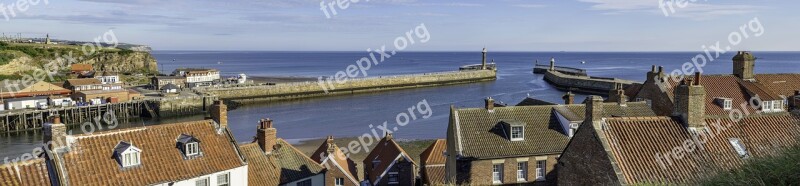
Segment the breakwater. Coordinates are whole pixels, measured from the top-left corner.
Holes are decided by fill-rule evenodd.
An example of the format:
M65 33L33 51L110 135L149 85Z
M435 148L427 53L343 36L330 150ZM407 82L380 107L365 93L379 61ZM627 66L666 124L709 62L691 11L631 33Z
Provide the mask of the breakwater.
M58 107L45 110L18 110L8 111L0 113L0 132L12 132L34 130L40 129L47 122L49 117L56 114L60 115L62 122L68 125L76 125L88 122L94 122L94 118L101 117L110 112L113 113L118 122L125 122L142 117L153 118L164 118L177 116L203 114L217 98L213 96L184 96L186 97L154 98L137 100L121 103L113 103L97 105L70 107Z
M207 95L217 96L220 99L242 103L259 102L263 101L292 99L323 96L350 94L359 93L421 87L469 83L496 80L496 70L467 70L465 71L460 71L418 74L378 77L370 78L352 79L340 84L340 83L333 82L335 89L331 89L326 93L318 82L309 82L269 85L230 87L209 87L196 89L196 91Z
M609 91L614 89L617 84L622 84L624 88L638 82L633 81L614 78L595 77L589 76L572 75L566 74L556 71L547 71L543 79L559 89L577 92L595 94L606 95Z

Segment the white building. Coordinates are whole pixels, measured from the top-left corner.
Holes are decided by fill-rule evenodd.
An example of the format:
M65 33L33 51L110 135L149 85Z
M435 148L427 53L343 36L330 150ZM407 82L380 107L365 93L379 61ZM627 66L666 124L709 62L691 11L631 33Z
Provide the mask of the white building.
M40 108L42 105L47 106L48 104L48 100L47 102L48 97L44 96L36 96L34 97L28 97L9 99L5 99L4 102L4 106L6 110L25 109L35 109Z
M172 76L181 76L186 78L186 82L190 87L207 86L212 85L214 81L218 81L221 79L219 70L213 69L202 69L186 68L177 69L173 72Z
M102 75L94 77L97 78L103 84L118 84L122 83L120 79L119 75L105 71L105 72L102 73Z

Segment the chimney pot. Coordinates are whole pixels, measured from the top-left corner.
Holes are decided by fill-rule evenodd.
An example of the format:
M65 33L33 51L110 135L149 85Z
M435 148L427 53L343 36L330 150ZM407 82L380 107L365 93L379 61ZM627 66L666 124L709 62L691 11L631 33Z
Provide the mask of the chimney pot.
M567 92L562 98L563 99L565 104L568 105L574 104L574 97L575 95L570 91L571 92Z
M701 79L701 72L695 72L694 83L693 85L698 86L700 85Z

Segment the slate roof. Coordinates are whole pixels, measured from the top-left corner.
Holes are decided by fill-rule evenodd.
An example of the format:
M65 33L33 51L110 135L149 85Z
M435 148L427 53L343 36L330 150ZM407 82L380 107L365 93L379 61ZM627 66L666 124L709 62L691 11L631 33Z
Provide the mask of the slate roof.
M395 141L392 136L392 134L388 134L388 135L381 139L363 161L363 165L365 168L365 179L368 179L371 183L376 181L381 174L391 167L388 166L397 159L397 157L401 155L405 157L409 160L416 165L412 157L407 154ZM377 165L373 165L373 160L378 160L381 162Z
M734 149L728 139L737 138L742 141L751 158L778 154L781 149L797 144L800 137L800 121L797 117L785 114L756 116L746 118L737 124L729 119L707 119L709 134L701 130L706 137L699 136L700 141L706 140L702 145L703 149L698 148L692 151L684 150L686 156L677 160L674 155L670 155L672 164L663 159L659 162L655 159L659 154L663 157L677 147L683 147L686 141L693 141L692 136L678 118L662 117L610 118L605 119L607 126L602 134L608 139L608 146L622 173L627 184L648 183L688 183L704 176L714 176L704 173L711 173L721 170L726 170L739 167L745 162Z
M444 154L446 150L446 139L437 139L434 143L430 145L427 149L420 154L421 168L422 175L421 173L422 180L426 182L425 184L432 185L440 185L444 183L445 173L445 168L446 158Z
M354 179L355 184L358 184L359 181L358 176L357 167L355 162L344 154L342 150L333 142L333 137L329 135L328 140L323 141L323 142L311 155L311 159L318 163L323 163L327 158L327 161L334 161L343 171L347 175ZM332 154L329 152L333 152Z
M483 108L467 108L457 109L453 112L456 128L455 132L460 133L455 135L456 152L460 151L462 158L489 159L543 155L560 154L569 142L569 138L565 133L555 113L559 112L571 121L583 121L585 117L585 105L581 104L573 105L539 106L521 106L496 108L491 112ZM632 102L623 107L615 103L603 103L604 109L604 117L627 116L656 116L645 102ZM524 141L509 141L505 135L501 122L510 120L524 123Z
M170 83L168 83L168 84L162 87L161 89L180 89L179 87L174 84Z
M249 165L248 176L248 181L250 185L278 185L300 180L306 178L326 172L324 167L307 156L283 139L278 139L276 145L280 147L268 155L263 151L257 143L246 144L241 146L244 155L247 157Z
M517 106L528 106L545 105L556 105L558 104L554 103L538 99L527 97L525 99L516 105Z
M46 164L44 158L36 158L36 159L25 161L0 165L0 185L8 185L37 186L47 186L51 185Z
M58 154L67 178L61 178L71 185L148 185L180 181L212 173L228 170L246 165L238 151L230 132L225 129L219 134L215 123L211 120L197 121L135 128L102 132L86 135L67 136L70 142L69 151ZM112 155L114 149L120 141L124 141L141 150L141 166L122 169ZM190 134L203 141L199 144L203 155L193 159L184 159L181 151L176 148L176 138L185 133Z

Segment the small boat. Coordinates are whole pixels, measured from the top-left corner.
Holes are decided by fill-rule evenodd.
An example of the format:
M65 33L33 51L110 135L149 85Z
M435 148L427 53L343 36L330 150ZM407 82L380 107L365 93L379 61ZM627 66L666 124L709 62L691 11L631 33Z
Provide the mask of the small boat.
M218 60L217 64L223 64L223 62L219 61Z
M581 64L585 64L587 62L585 61L581 61Z

